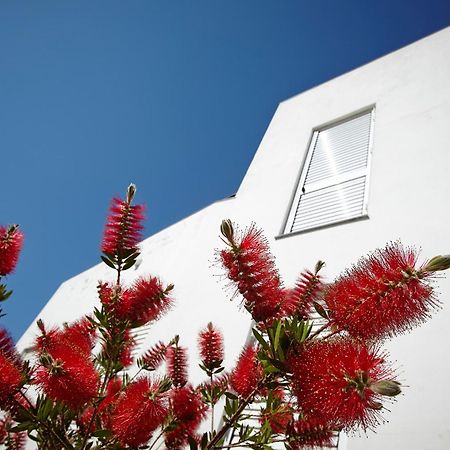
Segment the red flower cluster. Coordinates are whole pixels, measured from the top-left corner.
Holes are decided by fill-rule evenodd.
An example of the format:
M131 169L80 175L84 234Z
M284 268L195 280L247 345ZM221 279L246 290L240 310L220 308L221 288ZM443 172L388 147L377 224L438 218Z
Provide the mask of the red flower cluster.
M108 383L105 398L98 404L96 415L104 429L112 429L111 418L111 412L113 411L115 404L119 397L122 386L122 382L120 378L113 378ZM81 427L87 432L88 427L90 426L90 431L94 431L97 429L95 420L91 423L94 412L94 406L89 406L84 412L79 421Z
M230 383L232 387L241 397L246 398L255 390L262 376L262 369L257 357L257 346L248 345L241 353L235 368L232 373L230 379Z
M230 242L231 249L221 251L220 256L223 266L228 270L228 278L234 282L238 291L244 298L244 305L256 321L264 321L275 317L280 313L284 300L284 294L279 275L274 263L274 259L269 250L268 244L261 231L252 226L243 235L239 242ZM234 235L229 237L234 239Z
M128 299L124 302L124 306L127 312L126 316L131 322L139 325L143 325L148 322L156 320L162 315L168 311L172 305L172 300L164 291L161 281L155 277L149 277L147 278L140 278L136 280L131 289Z
M0 328L0 407L4 407L5 405L17 389L23 378L21 371L21 366L19 358L15 351L15 349L13 341L6 330Z
M209 322L205 330L201 331L199 335L199 340L200 354L202 361L202 363L207 369L212 370L219 367L224 358L224 352L223 337L221 333L215 328L211 322Z
M139 378L138 380L130 384L117 402L111 417L111 424L113 433L122 445L128 445L132 447L137 447L146 443L150 438L152 434L163 422L167 414L167 398L165 394L161 394L158 390L159 386L159 382L152 382L146 378Z
M295 315L301 318L307 319L311 312L313 301L316 300L323 288L321 277L318 273L313 273L308 270L306 270L300 274L293 289L285 289L285 302L283 306L283 315L287 316L296 314Z
M188 380L187 369L187 350L183 347L177 346L179 345L175 345L168 348L166 354L167 366L168 370L168 374L175 388L182 388L186 384Z
M85 317L71 324L67 324L61 329L54 328L48 331L45 328L44 324L41 321L37 322L42 333L36 340L36 350L39 352L50 352L51 349L62 345L71 348L75 351L89 357L95 342L96 334L95 330L91 322Z
M6 448L9 450L24 450L26 445L27 437L27 432L8 432L9 427L13 426L13 424L10 416L7 415L0 420L0 445L5 446L1 448Z
M129 329L126 329L123 337L123 341L120 353L118 359L125 368L132 365L134 360L132 353L136 345L136 342L132 334Z
M304 345L297 353L293 351L288 360L288 365L292 374L292 387L303 413L307 417L315 417L323 424L329 423L348 429L360 426L364 429L372 427L378 424L382 405L379 401L382 395L394 396L400 392L399 384L389 379L393 374L392 369L385 363L384 355L380 355L377 349L349 339L337 339L333 341L313 341Z
M333 443L333 431L330 429L319 420L315 418L311 418L307 419L300 419L290 423L287 428L286 433L291 450L312 450L319 447L322 448L332 447Z
M40 365L35 375L37 383L52 400L63 402L73 409L77 409L96 397L99 383L99 376L90 357L93 337L91 333L87 332L83 322L78 322L61 330L52 330L47 333L41 323L42 336L38 337L36 347L40 355Z
M432 289L427 281L428 273L415 268L417 260L417 255L414 250L402 247L400 243L394 243L366 258L360 260L357 265L342 275L326 292L325 299L334 323L340 328L346 330L352 336L366 339L381 338L395 335L410 329L414 326L423 322L428 318L432 309L436 307L436 301L433 295Z
M207 407L202 401L200 395L190 386L186 386L182 388L173 390L170 398L172 414L176 421L176 425L175 429L165 434L165 442L168 449L175 450L183 448L187 443L189 437L194 438L202 420L206 417Z
M260 421L262 424L267 420L271 428L273 433L285 433L289 423L293 420L293 411L292 406L285 402L283 400L278 407L274 411L262 410Z
M144 209L142 205L131 205L130 201L125 201L118 198L113 198L110 211L105 228L101 249L104 253L123 256L126 251L137 250L137 246L141 238L141 231L143 228L141 224L144 217L143 213Z
M165 359L167 350L167 346L161 341L156 343L153 347L146 351L142 358L143 362L149 370L156 370L162 363Z
M107 284L99 284L99 298L104 305L114 312L117 317L124 320L129 320L134 327L142 326L151 321L157 320L161 316L169 310L173 303L171 298L164 289L160 280L155 277L149 277L145 278L140 278L135 281L132 287L128 289L124 289L119 286L111 286Z
M13 271L17 263L23 242L23 234L19 230L17 225L12 225L7 228L0 226L0 276L7 275Z

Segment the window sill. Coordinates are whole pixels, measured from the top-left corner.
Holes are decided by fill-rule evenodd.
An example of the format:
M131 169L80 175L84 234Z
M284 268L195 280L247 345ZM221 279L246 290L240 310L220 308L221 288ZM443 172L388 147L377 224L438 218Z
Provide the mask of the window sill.
M346 219L328 224L302 230L292 232L283 234L276 235L273 239L278 240L283 239L288 237L302 234L306 234L315 231L317 231L333 227L339 225L344 225L348 223L352 223L354 222L368 220L370 215L365 214L354 218Z

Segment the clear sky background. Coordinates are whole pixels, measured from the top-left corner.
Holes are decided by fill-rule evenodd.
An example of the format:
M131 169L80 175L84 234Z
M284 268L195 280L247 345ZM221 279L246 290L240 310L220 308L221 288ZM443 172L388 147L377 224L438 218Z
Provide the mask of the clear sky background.
M99 244L111 196L121 195L131 180L139 186L137 200L147 205L146 237L215 201L235 193L279 102L450 25L450 2L446 0L407 1L315 0L213 0L71 1L1 0L0 5L0 224L19 223L26 236L25 247L17 271L6 280L15 293L5 306L7 317L0 319L17 340L62 282L99 262Z

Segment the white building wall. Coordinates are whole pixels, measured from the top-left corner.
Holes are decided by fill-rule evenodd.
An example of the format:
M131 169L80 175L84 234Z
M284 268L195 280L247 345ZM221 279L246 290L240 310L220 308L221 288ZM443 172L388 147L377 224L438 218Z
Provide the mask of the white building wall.
M155 325L147 342L151 344L159 339L167 340L179 332L182 344L189 348L191 360L191 377L193 384L201 381L201 372L197 365L196 341L198 331L211 320L223 330L226 337L227 365L231 367L248 335L250 322L246 314L238 309L238 301L230 302L219 280L220 268L212 266L215 248L220 247L219 226L222 218L230 218L244 226L253 221L263 228L270 241L282 275L288 286L292 284L300 270L313 266L319 258L328 262L325 272L330 280L362 255L392 240L401 239L403 243L421 247L424 258L450 252L449 224L450 168L450 27L418 42L290 99L280 104L235 198L217 202L147 239L142 243L142 263L137 270L127 274L129 278L150 273L175 284L176 307ZM374 141L369 184L369 218L290 236L280 236L313 129L372 105L375 105ZM349 450L392 449L450 449L450 359L448 355L450 320L450 279L439 279L438 284L443 307L432 320L417 330L388 342L387 347L399 368L399 377L406 385L404 393L385 415L389 422L379 427L376 434L369 432L367 437L350 436L343 447ZM108 280L112 275L105 265L99 265L63 283L39 315L49 324L70 321L87 312L97 303L96 286L99 279ZM35 326L31 325L18 344L21 349L28 347L35 334Z

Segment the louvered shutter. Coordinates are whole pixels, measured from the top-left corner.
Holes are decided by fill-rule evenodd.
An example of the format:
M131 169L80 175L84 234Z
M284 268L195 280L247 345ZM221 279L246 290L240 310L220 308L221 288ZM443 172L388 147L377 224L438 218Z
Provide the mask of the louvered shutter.
M314 132L297 191L287 223L285 233L298 232L360 217L366 215L367 179L369 153L372 136L373 109L359 114L339 123Z

